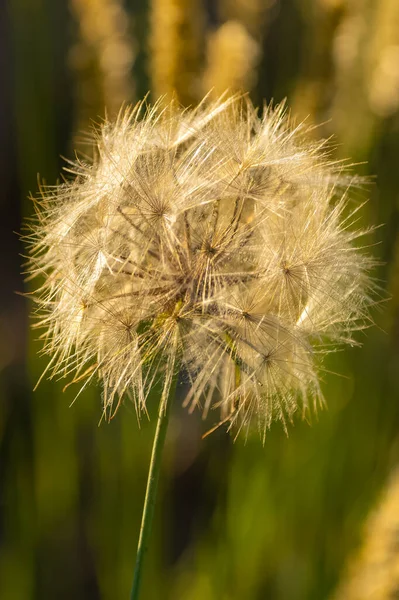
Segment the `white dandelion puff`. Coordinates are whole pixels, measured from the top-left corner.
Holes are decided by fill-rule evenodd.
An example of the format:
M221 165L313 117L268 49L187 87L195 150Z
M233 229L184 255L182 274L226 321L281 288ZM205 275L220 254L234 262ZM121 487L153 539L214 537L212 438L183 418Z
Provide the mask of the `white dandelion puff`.
M168 387L177 370L183 370L191 385L184 403L192 410L220 407L222 420L243 427L256 419L263 434L274 420L289 421L298 409L303 413L322 402L319 379L322 355L342 342L354 344L353 331L366 325L374 287L368 273L374 261L354 243L363 232L353 228L355 210L350 210L348 176L342 177L343 166L328 159L324 142L309 142L304 125L293 126L283 107L266 108L261 118L248 99L237 97L212 102L205 100L196 110L183 110L174 103L141 104L122 113L115 123L104 122L93 135L94 161L89 164L80 159L68 167L75 177L58 186L45 188L35 203L37 219L30 224L26 239L31 247L28 272L43 281L36 293L38 325L44 328L44 352L52 357L46 373L50 376L70 376L84 385L98 377L102 381L104 411L112 416L124 395L131 396L139 415L146 411L148 393L159 379Z

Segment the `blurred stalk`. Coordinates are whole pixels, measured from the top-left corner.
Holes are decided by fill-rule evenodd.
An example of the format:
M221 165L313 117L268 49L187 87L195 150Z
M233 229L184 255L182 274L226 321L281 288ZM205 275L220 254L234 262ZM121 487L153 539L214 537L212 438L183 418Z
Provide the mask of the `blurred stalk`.
M371 31L371 35L366 48L366 56L367 60L365 76L365 83L368 102L370 110L375 117L384 118L393 116L399 108L399 3L395 0L380 0L376 4Z
M335 33L331 49L334 68L334 84L331 106L331 112L335 131L350 153L360 158L366 158L370 147L376 145L376 135L379 131L382 119L394 116L399 108L399 3L395 0L382 0L378 2L367 0L357 0L351 3L345 2L343 16Z
M133 101L135 88L132 78L132 68L135 58L135 45L131 31L130 18L126 11L122 0L70 0L70 9L78 24L78 36L69 52L69 65L74 73L76 80L75 92L76 96L77 118L76 131L85 130L90 119L97 119L99 115L104 116L104 106L109 118L115 117L124 103Z
M260 53L259 45L240 22L231 20L223 24L214 32L209 35L207 47L207 67L203 76L203 82L204 94L212 89L212 94L217 97L227 90L232 91L246 91L252 88L256 80L256 68Z
M364 542L358 554L349 566L347 573L332 600L390 600L397 597L399 590L399 547L398 542L399 520L399 470L396 470L392 475L382 495L380 502L367 521L364 534Z
M333 43L338 29L345 15L346 5L347 0L317 0L309 5L303 1L300 5L304 27L303 46L301 54L301 63L299 76L293 92L291 102L292 112L300 119L307 119L310 114L311 122L318 123L326 118L331 100L331 82L334 76L334 48Z
M202 86L204 94L210 91L216 97L227 90L232 91L249 91L254 88L257 82L257 68L261 58L262 49L261 44L266 31L267 19L267 14L275 0L220 0L218 6L222 24L215 30L208 34L206 64L202 80Z
M222 21L235 20L239 21L252 37L258 41L266 34L267 14L271 7L275 4L276 0L219 0L219 8Z
M188 105L199 99L200 91L198 82L200 66L203 29L203 4L201 0L152 0L150 18L150 67L152 83L152 92L156 98L165 94L175 94L181 103Z

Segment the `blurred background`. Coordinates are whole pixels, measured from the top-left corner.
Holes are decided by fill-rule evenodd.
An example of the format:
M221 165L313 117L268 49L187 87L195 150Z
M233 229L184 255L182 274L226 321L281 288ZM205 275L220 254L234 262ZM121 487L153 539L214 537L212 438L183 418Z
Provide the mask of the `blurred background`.
M30 291L21 278L23 248L15 232L32 212L29 192L36 193L38 174L50 185L56 182L64 166L60 156L72 157L80 134L105 115L114 116L123 102L134 102L151 90L150 99L174 91L183 105L195 104L211 87L215 95L227 89L249 91L255 103L286 98L293 114L319 125L315 136L334 136L336 157L351 157L359 174L376 176L361 196L370 198L362 213L362 225L383 224L370 239L373 254L382 262L377 274L389 300L374 311L376 325L363 336L363 348L341 351L328 360L327 368L343 376L324 375L323 389L329 406L308 424L298 421L286 437L280 425L274 425L263 448L256 436L233 443L222 429L201 441L208 426L176 405L171 426L151 545L143 582L143 599L226 600L393 600L399 598L399 347L399 8L398 0L48 0L3 0L0 4L0 203L1 288L0 293L0 596L2 600L58 599L119 600L129 596L157 402L153 397L149 420L138 427L133 407L126 403L110 424L101 423L100 391L93 386L70 408L75 391L62 392L64 383L43 381L36 392L32 390L46 363L29 328L29 302L14 291Z

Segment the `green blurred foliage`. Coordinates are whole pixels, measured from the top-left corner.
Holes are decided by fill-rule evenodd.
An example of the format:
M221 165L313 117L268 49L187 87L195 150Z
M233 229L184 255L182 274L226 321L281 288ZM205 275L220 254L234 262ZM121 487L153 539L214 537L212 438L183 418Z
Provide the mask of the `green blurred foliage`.
M398 192L399 112L396 106L384 112L376 99L370 104L367 90L386 35L390 45L395 44L380 22L390 0L345 1L295 0L268 2L268 15L259 39L262 47L257 86L251 91L255 101L289 98L300 115L310 114L310 122L325 122L318 134L337 132L337 155L368 162L356 168L360 173L376 175L376 182L362 194L371 198L363 212L363 224L384 223L373 235L374 253L382 259L378 276L392 298L375 312L376 325L363 336L363 346L335 354L326 364L323 387L329 406L308 424L298 421L286 437L280 426L273 427L263 448L255 436L232 443L223 430L200 440L207 427L197 414L189 416L176 405L165 464L149 558L145 568L143 598L150 600L162 598L193 600L322 600L330 596L348 559L360 541L361 525L398 456L399 308L398 288ZM150 420L138 425L133 407L126 403L110 424L101 423L101 391L93 386L85 391L70 408L75 392L70 388L62 394L63 382L43 381L35 392L30 391L46 365L34 333L26 336L26 356L4 362L0 377L0 450L1 454L0 557L0 597L4 600L81 598L111 600L128 597L132 574L157 404L156 391L150 403ZM66 1L38 0L9 0L5 17L9 33L11 120L16 153L15 168L18 181L14 193L25 219L33 210L25 196L37 189L37 171L50 183L56 181L61 168L60 154L71 155L76 125L81 125L81 107L77 106L79 75L69 67L68 53L79 32ZM125 7L132 22L135 56L131 77L139 97L150 87L146 56L149 17L147 2L129 1ZM344 41L356 56L333 61ZM97 119L104 109L93 102L91 118ZM213 8L208 15L211 27L216 16Z

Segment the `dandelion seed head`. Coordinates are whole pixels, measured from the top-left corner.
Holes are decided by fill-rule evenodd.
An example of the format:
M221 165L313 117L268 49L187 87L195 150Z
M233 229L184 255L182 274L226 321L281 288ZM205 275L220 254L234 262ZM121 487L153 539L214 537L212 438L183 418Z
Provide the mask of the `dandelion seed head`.
M149 391L159 381L170 381L177 368L184 371L190 384L184 404L192 410L200 406L205 416L211 408L220 407L221 419L242 429L256 420L263 435L274 420L290 421L297 410L304 415L323 401L319 383L322 356L340 343L354 343L353 332L366 325L374 287L368 273L374 261L356 246L356 239L364 233L353 228L357 208L350 208L348 177L342 175L343 166L330 160L324 142L310 142L304 125L294 126L283 106L265 108L261 118L247 98L222 98L212 103L207 99L195 110L184 110L175 103L160 102L149 108L144 102L121 113L116 123L104 122L93 134L94 159L90 162L78 159L67 167L73 175L61 185L41 190L41 197L35 201L37 216L25 237L30 246L29 273L42 281L36 293L38 324L44 331L44 353L52 356L46 373L87 383L98 378L102 381L104 410L111 417L125 395L132 397L138 414L145 412Z

